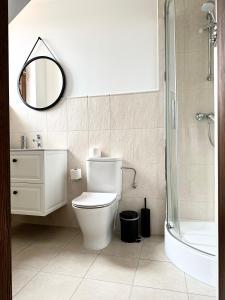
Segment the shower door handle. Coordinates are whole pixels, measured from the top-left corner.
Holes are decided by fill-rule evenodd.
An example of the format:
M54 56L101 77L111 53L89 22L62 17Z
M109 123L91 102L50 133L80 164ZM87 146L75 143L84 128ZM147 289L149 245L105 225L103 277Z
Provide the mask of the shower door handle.
M172 128L175 129L176 129L176 100L174 99L172 99Z

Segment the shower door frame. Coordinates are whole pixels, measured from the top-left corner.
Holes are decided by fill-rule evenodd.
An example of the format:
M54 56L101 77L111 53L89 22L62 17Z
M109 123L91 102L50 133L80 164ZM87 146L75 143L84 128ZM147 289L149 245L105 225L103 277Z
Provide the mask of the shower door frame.
M10 179L9 140L9 91L8 68L8 0L1 0L0 17L0 87L0 136L1 140L0 147L0 299L8 300L12 300L12 282L11 275L12 277L11 266L11 229L10 200Z
M219 296L219 300L225 299L225 0L217 0L218 31L218 212L219 234Z

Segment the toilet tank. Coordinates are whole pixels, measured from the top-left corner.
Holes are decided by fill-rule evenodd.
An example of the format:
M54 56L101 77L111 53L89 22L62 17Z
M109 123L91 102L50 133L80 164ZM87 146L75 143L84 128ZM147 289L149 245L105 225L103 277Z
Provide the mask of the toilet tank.
M113 193L117 193L120 197L122 190L122 169L121 171L122 163L122 159L118 158L104 157L98 158L91 158L87 159L86 163L87 177L87 192L98 192Z

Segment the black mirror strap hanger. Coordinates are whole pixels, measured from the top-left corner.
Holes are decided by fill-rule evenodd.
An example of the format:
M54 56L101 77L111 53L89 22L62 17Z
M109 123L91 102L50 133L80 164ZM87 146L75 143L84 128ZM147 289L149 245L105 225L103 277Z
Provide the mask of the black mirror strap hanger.
M26 60L25 61L24 65L27 63L32 53L37 45L39 41L41 41L50 53L55 60L57 61L56 57L54 55L47 45L41 37L38 37L38 38L35 43Z

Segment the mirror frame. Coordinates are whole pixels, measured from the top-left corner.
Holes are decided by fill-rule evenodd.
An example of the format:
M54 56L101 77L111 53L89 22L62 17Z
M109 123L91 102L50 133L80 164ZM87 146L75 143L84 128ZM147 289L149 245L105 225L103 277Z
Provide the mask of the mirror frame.
M54 59L48 56L37 56L29 60L24 64L19 76L17 84L18 91L21 99L24 104L30 108L35 110L42 111L47 110L51 108L57 104L61 99L64 93L66 86L66 77L63 69L59 63ZM24 100L21 94L20 87L20 79L22 75L23 72L30 63L39 59L48 59L54 62L58 67L61 72L62 76L62 88L60 93L58 97L53 103L48 106L40 108L37 108L30 105L26 102Z

